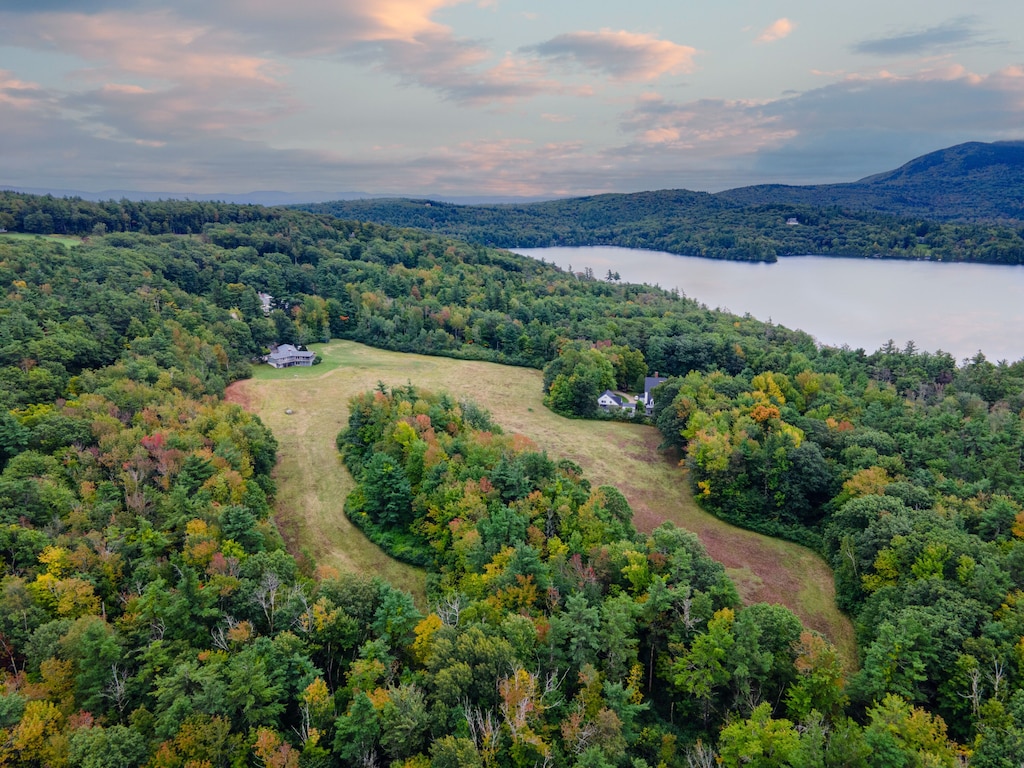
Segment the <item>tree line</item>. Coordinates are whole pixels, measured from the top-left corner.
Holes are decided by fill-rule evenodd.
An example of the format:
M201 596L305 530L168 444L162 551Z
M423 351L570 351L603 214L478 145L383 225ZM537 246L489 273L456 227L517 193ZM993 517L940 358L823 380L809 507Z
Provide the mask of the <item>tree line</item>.
M680 255L742 261L773 262L785 256L814 255L1024 264L1024 228L1013 222L937 222L923 215L906 216L848 206L756 201L750 203L680 189L628 194L612 194L525 204L461 205L414 199L381 199L340 201L299 206L302 210L435 232L494 247L513 248L605 245L663 251Z

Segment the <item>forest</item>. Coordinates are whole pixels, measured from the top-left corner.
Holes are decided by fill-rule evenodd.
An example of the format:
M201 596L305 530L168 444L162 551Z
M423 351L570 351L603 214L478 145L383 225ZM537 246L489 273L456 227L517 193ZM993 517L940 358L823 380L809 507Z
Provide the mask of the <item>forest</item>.
M605 245L663 251L681 255L741 261L773 262L782 257L805 255L914 259L952 262L971 261L1002 264L1024 264L1024 229L1019 222L941 222L923 214L908 216L847 206L784 202L791 195L747 194L758 199L750 204L719 195L679 190L625 194L611 194L536 203L468 206L427 200L383 199L341 201L300 206L304 210L404 227L415 227L489 246L508 248Z
M889 345L875 352L821 347L804 333L708 309L671 291L578 275L513 254L428 233L287 210L201 203L98 204L62 201L88 239L77 245L0 234L0 463L0 556L2 560L0 764L92 766L574 765L585 766L1016 766L1024 748L1024 362L996 364ZM543 369L549 406L572 417L596 418L595 397L608 382L629 390L655 369L669 380L656 391L654 421L705 508L732 522L810 545L833 564L840 605L856 622L860 666L845 670L831 645L778 605L742 605L735 588L691 533L666 527L640 535L622 494L500 428L479 405L409 386L371 391L356 399L338 447L357 484L345 511L384 548L429 573L426 606L368 574L335 573L286 546L273 520L275 440L257 417L221 399L227 382L250 375L252 362L271 342L312 343L331 339ZM59 215L52 198L6 196L10 216ZM257 292L275 297L266 316Z
M660 250L677 254L729 260L771 262L790 255L818 255L1005 264L1024 264L1024 226L1008 221L948 222L845 207L776 202L747 203L681 189L631 194L613 194L519 205L457 205L433 201L393 199L341 201L299 207L318 214L400 227L411 227L485 246L503 248L604 245ZM128 200L99 202L0 191L0 229L32 234L88 237L107 233L200 234L207 225L277 222L276 232L287 222L303 220L297 209L192 201L133 202Z

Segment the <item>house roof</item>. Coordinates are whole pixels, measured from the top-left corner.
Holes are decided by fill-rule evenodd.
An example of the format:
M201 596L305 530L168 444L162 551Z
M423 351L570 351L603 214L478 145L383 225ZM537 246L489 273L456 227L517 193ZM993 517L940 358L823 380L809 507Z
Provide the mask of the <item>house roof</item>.
M291 344L282 344L269 354L270 359L291 358L300 357L298 358L314 357L316 353L309 351L301 351Z
M644 386L644 391L649 394L655 387L667 381L667 377L661 377L655 376L653 377L645 377Z

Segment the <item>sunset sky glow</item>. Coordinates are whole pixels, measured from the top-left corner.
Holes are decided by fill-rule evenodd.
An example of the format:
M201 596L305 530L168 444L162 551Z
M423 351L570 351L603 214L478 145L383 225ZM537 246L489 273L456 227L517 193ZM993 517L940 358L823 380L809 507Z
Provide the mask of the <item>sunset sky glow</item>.
M294 192L430 195L554 196L681 187L712 191L749 184L848 181L898 166L915 156L960 142L1024 139L1024 2L979 0L969 6L950 0L845 3L737 1L732 3L487 0L239 0L155 2L151 0L3 0L0 14L0 185L29 188L151 190L185 194L279 190Z

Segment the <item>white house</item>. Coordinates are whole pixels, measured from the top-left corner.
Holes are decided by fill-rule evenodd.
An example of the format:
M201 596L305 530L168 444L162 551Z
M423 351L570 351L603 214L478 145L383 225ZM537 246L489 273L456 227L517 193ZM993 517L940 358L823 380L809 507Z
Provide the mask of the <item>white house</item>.
M276 368L283 368L297 366L307 367L312 366L315 357L315 353L310 351L301 351L291 344L281 344L274 349L267 357L267 363Z
M636 403L630 400L628 396L618 394L609 390L605 390L598 398L598 406L605 411L622 411L628 413L634 413L636 408Z
M620 408L624 407L625 403L621 397L609 390L605 390L598 398L598 403L599 407L606 409L613 407Z
M272 309L273 296L259 291L258 296L261 303L262 311L265 316L269 316Z

